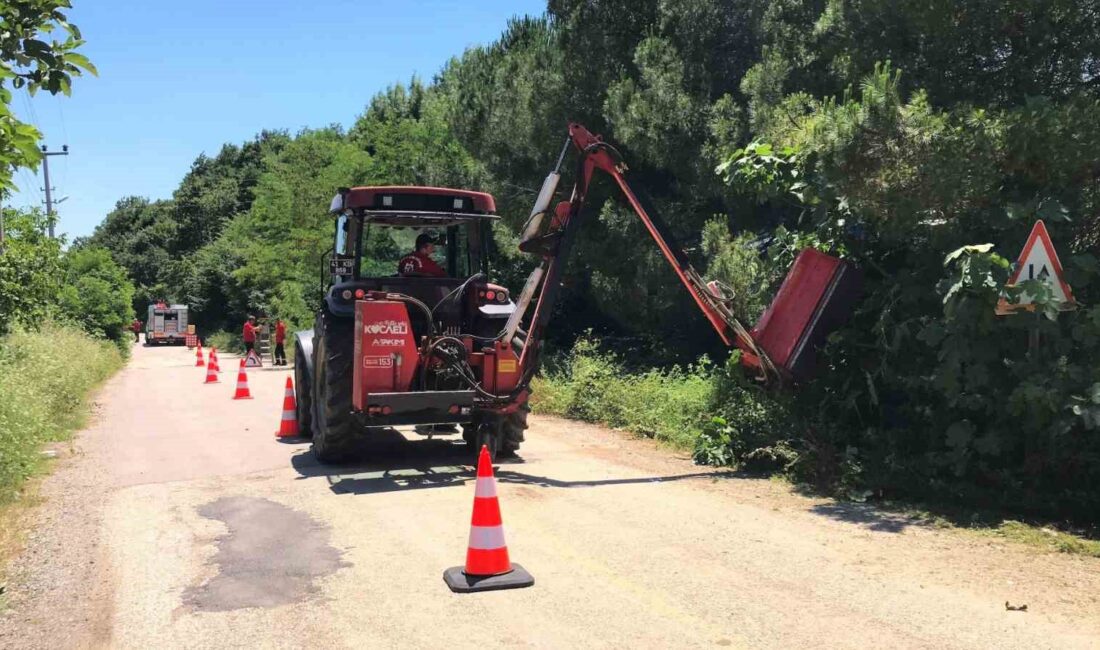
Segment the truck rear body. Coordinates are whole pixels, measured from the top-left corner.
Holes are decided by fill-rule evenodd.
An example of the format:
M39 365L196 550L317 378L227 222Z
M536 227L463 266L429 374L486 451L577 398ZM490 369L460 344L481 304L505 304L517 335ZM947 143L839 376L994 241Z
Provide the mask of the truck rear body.
M165 306L149 305L146 323L146 343L150 345L155 344L184 345L188 332L188 307L184 305L171 305Z

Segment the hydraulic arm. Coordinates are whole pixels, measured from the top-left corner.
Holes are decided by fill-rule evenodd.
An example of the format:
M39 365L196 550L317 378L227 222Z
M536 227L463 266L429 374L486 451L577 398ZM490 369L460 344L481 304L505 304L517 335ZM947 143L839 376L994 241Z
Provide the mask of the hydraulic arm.
M665 222L645 204L630 182L627 166L616 149L578 123L569 124L569 135L555 169L545 180L521 237L520 250L541 256L541 263L529 277L517 301L517 308L505 328L504 341L519 352L524 379L519 386L524 388L538 366L542 341L560 291L561 276L585 214L584 208L595 170L599 170L611 176L696 304L726 344L739 347L760 360L760 367L766 371L773 370L767 356L733 314L724 295L728 295L718 282L706 283L692 266L683 250L677 246ZM561 166L570 145L579 153L574 184L569 199L551 206L559 184ZM522 320L533 301L534 309L525 332L521 326Z

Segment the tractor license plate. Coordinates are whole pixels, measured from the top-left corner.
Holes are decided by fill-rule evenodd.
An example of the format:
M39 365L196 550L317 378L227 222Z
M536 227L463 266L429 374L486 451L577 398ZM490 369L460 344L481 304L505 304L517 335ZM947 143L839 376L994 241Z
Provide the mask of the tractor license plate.
M330 260L330 270L331 274L345 276L352 275L354 271L354 258L334 258Z

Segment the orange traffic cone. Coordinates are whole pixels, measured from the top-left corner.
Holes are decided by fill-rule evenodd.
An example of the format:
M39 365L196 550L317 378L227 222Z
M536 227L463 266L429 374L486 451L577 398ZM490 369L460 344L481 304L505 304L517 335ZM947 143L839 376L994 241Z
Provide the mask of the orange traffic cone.
M299 431L297 417L295 393L292 379L288 376L286 382L284 401L279 431L276 432L276 438L293 437L298 437Z
M207 371L206 378L204 383L207 384L216 383L220 383L217 374L216 369L213 363L209 363L207 367Z
M196 360L195 367L201 367L205 366L205 363L203 357L201 342L199 342L196 351Z
M475 495L466 563L464 567L452 567L444 572L444 581L452 591L461 593L527 587L534 584L534 578L519 565L511 563L505 541L500 510L490 456L486 447L482 445L477 470Z
M245 368L245 363L243 358L240 363L236 389L233 399L235 400L244 399L252 399L247 382L247 374Z
M216 348L211 348L209 355L208 365L213 368L213 372L220 373L220 368L218 364Z

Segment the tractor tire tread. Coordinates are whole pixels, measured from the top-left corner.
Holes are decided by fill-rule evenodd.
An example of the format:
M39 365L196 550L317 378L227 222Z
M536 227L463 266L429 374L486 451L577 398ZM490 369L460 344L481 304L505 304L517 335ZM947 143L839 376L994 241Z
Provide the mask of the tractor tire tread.
M352 414L352 400L353 340L354 324L352 320L335 317L323 310L318 317L314 346L315 356L315 385L313 391L314 424L312 450L321 463L336 463L344 461L352 457L359 441L359 431Z
M529 405L525 402L513 413L504 416L501 428L501 439L499 445L499 452L506 456L514 456L525 439L525 431L528 427L528 415L531 410Z
M294 372L295 376L296 406L296 414L300 437L308 439L312 437L313 429L312 404L312 383L304 352L296 346Z

